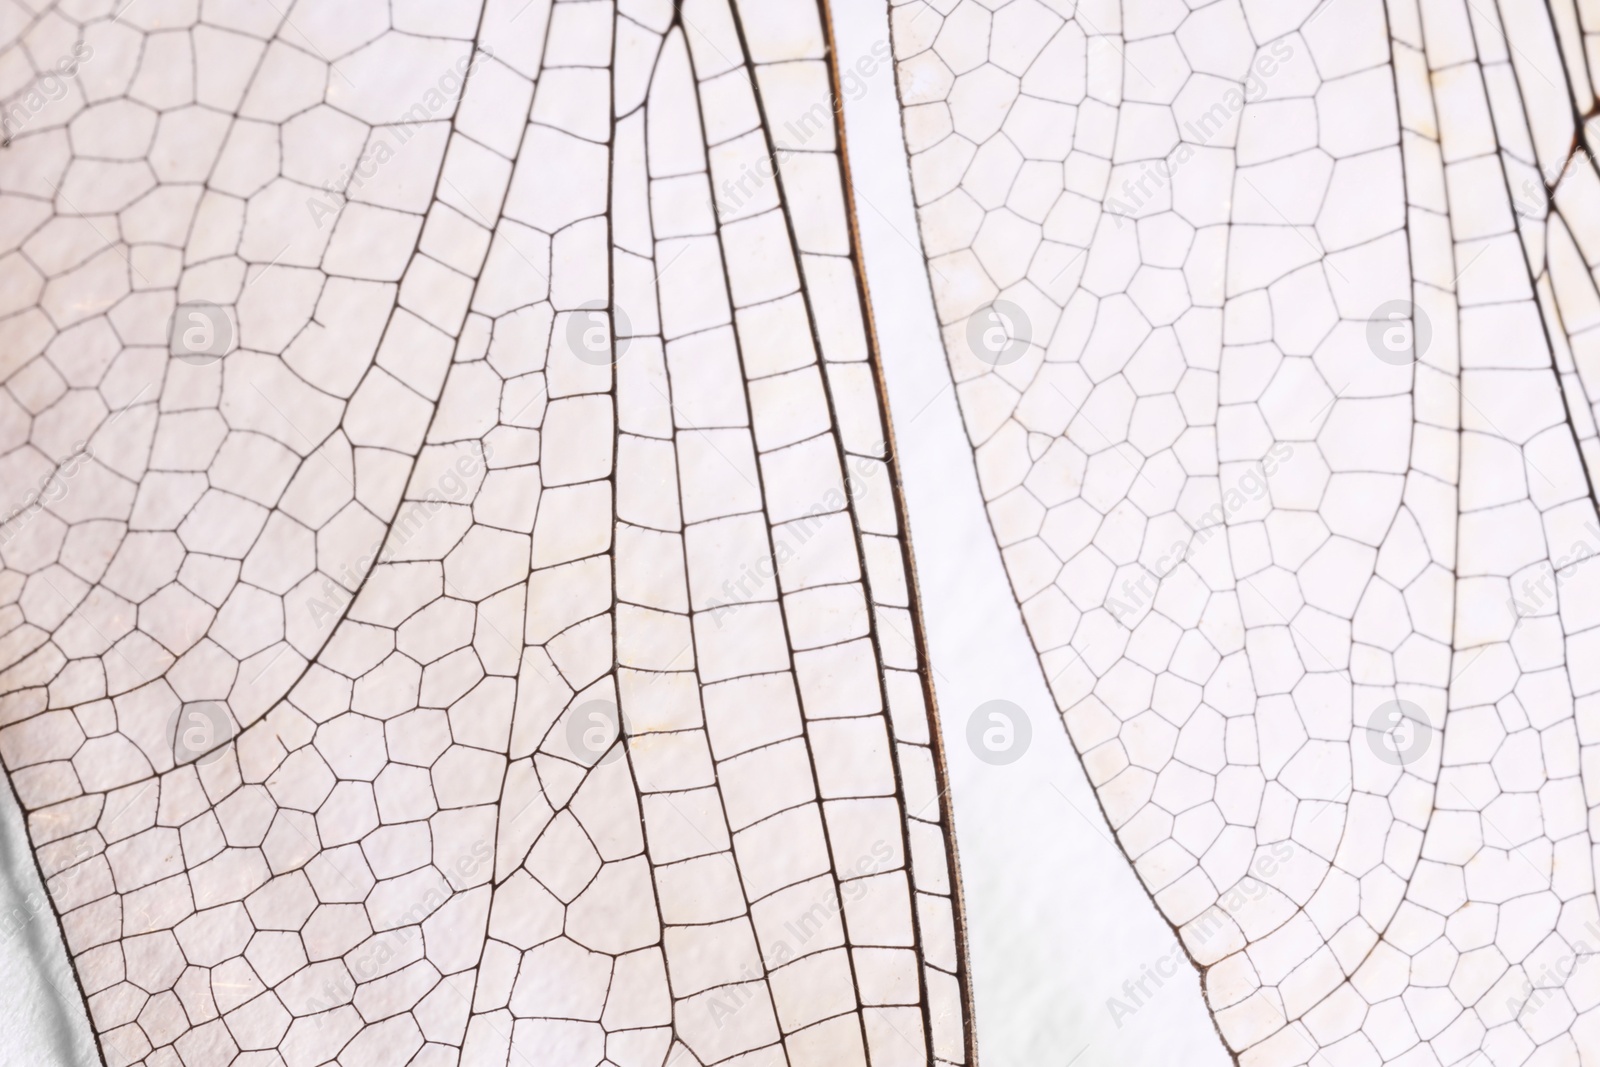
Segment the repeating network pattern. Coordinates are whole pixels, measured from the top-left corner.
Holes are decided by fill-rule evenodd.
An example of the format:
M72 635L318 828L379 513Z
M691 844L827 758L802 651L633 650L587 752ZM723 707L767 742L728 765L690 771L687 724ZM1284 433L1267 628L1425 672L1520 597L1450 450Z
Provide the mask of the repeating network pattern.
M1600 193L1585 124L1593 113L1600 8L1570 0L1079 0L906 0L893 7L894 43L915 194L937 308L994 535L1064 721L1122 848L1197 967L1220 1034L1242 1065L1600 1064L1600 922L1594 887L1600 820L1600 527L1596 521Z
M959 899L896 490L852 239L826 27L814 0L529 0L302 0L285 11L255 0L64 0L0 8L6 139L0 158L0 483L15 491L0 525L0 744L107 1063L161 1067L791 1064L955 1064L969 1061Z

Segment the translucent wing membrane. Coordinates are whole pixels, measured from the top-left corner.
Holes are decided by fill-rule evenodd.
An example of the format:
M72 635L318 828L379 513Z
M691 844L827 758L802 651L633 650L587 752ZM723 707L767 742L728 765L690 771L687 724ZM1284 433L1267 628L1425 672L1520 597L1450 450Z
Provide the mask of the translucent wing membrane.
M935 303L996 540L1066 727L1127 857L1198 968L1220 1035L1243 1065L1600 1063L1600 938L1592 806L1600 801L1600 582L1595 413L1600 190L1584 132L1594 106L1591 4L1441 0L1173 3L909 1L892 9L904 122Z
M175 1067L390 1067L965 1064L971 1057L959 900L939 749L843 169L827 22L814 0L302 1L286 9L246 0L63 3L4 11L0 77L0 380L0 748L106 1063Z

